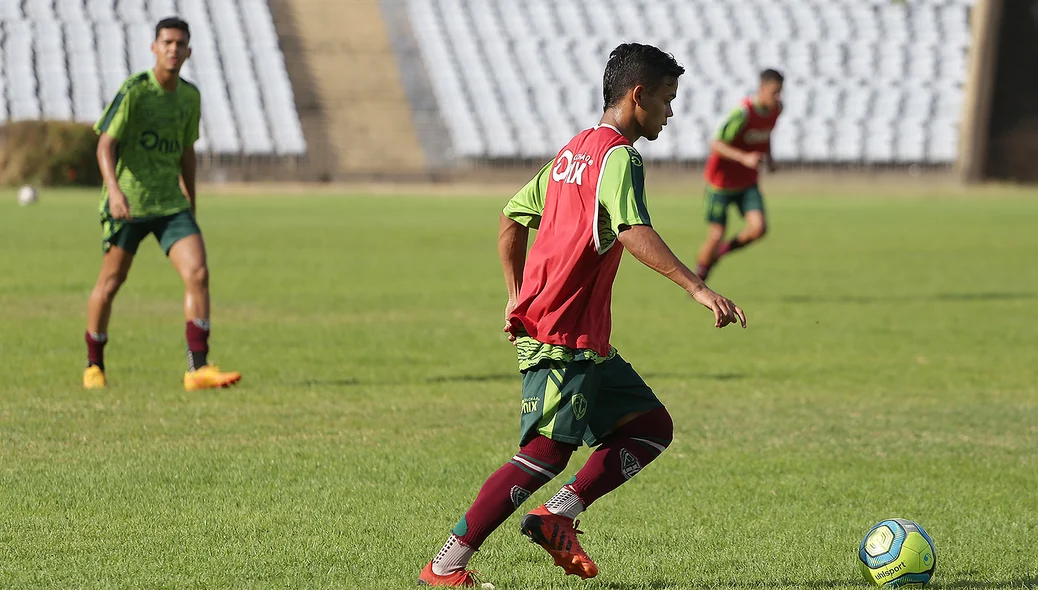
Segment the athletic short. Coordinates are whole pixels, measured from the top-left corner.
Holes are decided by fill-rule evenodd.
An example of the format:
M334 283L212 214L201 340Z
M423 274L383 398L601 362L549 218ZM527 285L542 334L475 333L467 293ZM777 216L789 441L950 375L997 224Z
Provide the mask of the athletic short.
M116 246L131 254L136 254L139 244L150 234L154 234L166 255L177 241L191 235L202 233L190 211L186 210L171 215L143 220L116 220L102 212L101 224L102 226L103 252L107 253L111 246Z
M595 446L609 433L620 419L633 412L643 412L664 406L629 363L617 355L611 359L597 364L592 360L578 360L568 363L547 358L535 366L522 372L522 407L520 447L539 434L556 441L578 445L583 441L589 446Z
M740 191L720 192L710 186L706 187L704 199L705 203L706 219L709 223L714 223L726 225L728 208L733 203L737 205L741 215L745 216L745 212L755 210L764 211L763 197L757 184Z

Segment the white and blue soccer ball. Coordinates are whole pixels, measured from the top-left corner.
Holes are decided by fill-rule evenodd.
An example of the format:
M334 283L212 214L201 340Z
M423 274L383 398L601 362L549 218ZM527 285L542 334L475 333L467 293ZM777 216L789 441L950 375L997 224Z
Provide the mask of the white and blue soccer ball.
M35 204L38 200L38 193L36 189L29 185L24 185L18 190L17 197L19 205L24 206Z
M936 564L936 552L931 538L921 526L913 521L895 518L882 521L871 527L859 546L858 556L863 576L871 584L886 588L922 588L930 582L934 573Z

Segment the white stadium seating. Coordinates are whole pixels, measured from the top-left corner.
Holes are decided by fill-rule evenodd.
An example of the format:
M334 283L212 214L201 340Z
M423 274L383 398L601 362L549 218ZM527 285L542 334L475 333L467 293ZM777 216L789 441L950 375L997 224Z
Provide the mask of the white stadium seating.
M193 54L181 74L200 88L203 100L201 134L196 150L217 155L303 155L307 149L284 61L267 0L0 0L0 120L55 119L94 123L128 75L152 67L155 59L150 50L155 24L164 17L181 16L191 25Z
M889 0L597 0L593 2L543 0L407 0L414 34L457 155L467 158L550 158L573 133L597 122L601 112L601 74L610 50L623 40L655 44L674 54L687 69L675 104L676 116L658 141L638 145L647 158L673 160L703 160L707 141L736 100L755 91L759 71L770 66L786 74L785 112L772 138L776 160L807 162L875 163L949 163L955 159L969 36L968 15L974 0L911 0L903 4Z

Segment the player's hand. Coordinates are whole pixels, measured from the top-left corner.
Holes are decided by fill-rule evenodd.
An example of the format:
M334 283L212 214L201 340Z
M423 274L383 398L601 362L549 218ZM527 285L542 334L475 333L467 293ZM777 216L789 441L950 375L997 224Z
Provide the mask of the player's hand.
M510 317L517 305L517 301L513 299L509 299L506 304L504 314L504 321L505 321L503 330L507 335L509 342L515 342L516 338L515 334L513 333L510 321Z
M756 170L758 167L763 156L763 152L749 152L743 157L742 161L743 165L749 168Z
M112 218L129 220L131 218L128 201L123 193L117 191L109 193L108 204L110 213Z
M721 328L739 321L744 329L747 324L745 313L729 299L715 292L708 288L704 287L693 294L693 298L698 302L712 311L715 317L715 327Z

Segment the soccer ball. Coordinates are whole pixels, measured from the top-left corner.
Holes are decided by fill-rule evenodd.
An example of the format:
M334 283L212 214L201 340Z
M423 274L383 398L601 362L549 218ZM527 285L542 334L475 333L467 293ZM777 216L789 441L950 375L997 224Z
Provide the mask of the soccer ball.
M38 200L38 194L35 188L29 185L24 185L18 190L17 197L19 205L26 206L36 203Z
M863 576L869 582L877 586L889 588L921 588L928 584L934 573L936 562L936 553L932 540L922 527L916 523L906 519L889 519L874 525L865 536L859 547L858 555Z

